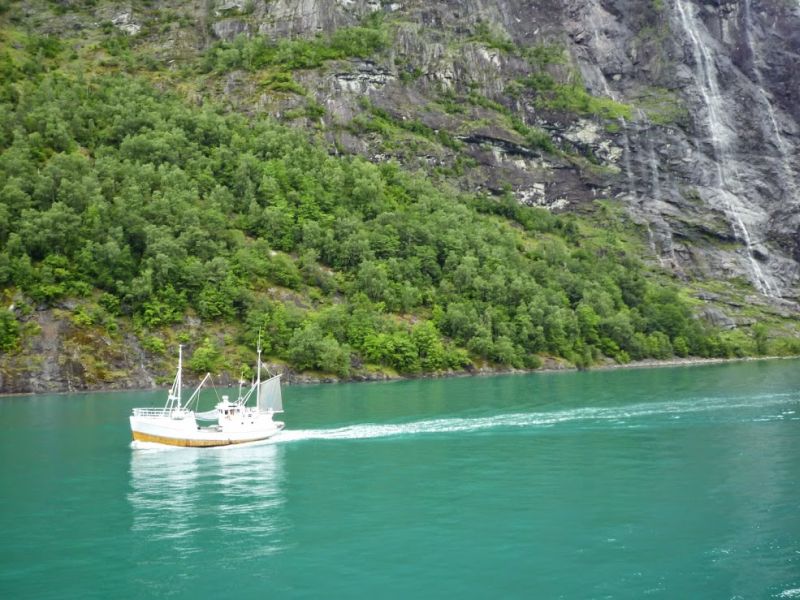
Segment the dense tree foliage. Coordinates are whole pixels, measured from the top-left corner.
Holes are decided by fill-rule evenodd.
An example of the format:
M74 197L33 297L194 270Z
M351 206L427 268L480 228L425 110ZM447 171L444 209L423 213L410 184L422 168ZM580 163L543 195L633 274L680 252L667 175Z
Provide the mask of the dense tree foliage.
M0 287L16 287L35 303L49 304L68 296L95 296L99 312L88 320L112 326L116 315L132 316L148 344L159 344L146 334L182 321L189 310L207 322L239 323L247 342L262 327L268 339L268 352L300 367L346 375L364 363L381 364L406 373L461 368L478 359L516 367L537 367L543 355L560 356L585 366L606 355L621 361L674 355L728 355L737 351L736 344L701 325L677 290L652 283L612 228L592 228L585 220L520 206L510 199L467 196L436 186L423 176L402 171L395 163L373 164L361 158L331 156L323 144L269 120L224 113L215 106L192 107L135 79L120 76L74 81L54 73L28 77L5 60L0 126ZM196 369L208 368L220 351L207 339L194 359ZM2 347L10 347L18 335L16 325L2 317Z

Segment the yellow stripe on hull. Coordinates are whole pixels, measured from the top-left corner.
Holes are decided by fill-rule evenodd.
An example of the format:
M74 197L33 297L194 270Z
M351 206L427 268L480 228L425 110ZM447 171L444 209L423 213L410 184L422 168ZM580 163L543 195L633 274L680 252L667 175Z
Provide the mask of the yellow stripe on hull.
M172 438L148 434L134 431L133 438L136 441L147 442L184 447L215 447L254 442L268 439L268 436L250 439L236 440L196 440Z

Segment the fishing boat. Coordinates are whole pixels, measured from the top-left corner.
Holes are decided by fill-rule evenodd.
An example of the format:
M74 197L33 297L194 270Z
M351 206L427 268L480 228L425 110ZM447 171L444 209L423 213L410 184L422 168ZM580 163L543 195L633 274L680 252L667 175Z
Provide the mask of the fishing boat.
M274 415L283 412L280 379L280 374L261 382L261 349L259 341L256 379L245 393L240 382L238 398L233 402L224 394L213 410L202 412L194 411L200 392L210 375L206 375L186 402L182 402L182 346L179 346L178 368L164 408L134 408L130 420L131 429L134 442L143 442L173 446L192 447L211 447L253 443L265 440L273 436L284 428L284 422L272 420Z

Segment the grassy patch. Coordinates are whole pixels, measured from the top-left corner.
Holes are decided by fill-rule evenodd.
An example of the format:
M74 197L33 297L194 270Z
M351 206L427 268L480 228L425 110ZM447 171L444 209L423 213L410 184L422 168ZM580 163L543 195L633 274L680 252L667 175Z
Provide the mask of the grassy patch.
M327 61L351 58L367 58L387 47L389 43L389 33L382 20L376 17L366 20L363 26L342 28L327 36L320 35L310 39L305 38L285 39L274 41L262 37L252 38L238 36L231 42L217 42L205 54L202 60L202 68L207 72L225 72L239 69L253 71L272 66L288 71L321 67Z
M291 73L280 71L275 72L268 72L262 80L261 84L264 89L273 92L283 92L304 96L308 93L300 84L295 81Z
M468 96L468 100L471 104L485 108L499 113L505 117L510 128L522 136L529 147L539 149L551 153L555 153L556 149L549 134L544 130L526 125L520 118L509 109L503 105L497 102L473 92Z
M542 108L573 113L582 116L596 116L604 119L615 120L623 118L628 120L632 118L633 110L631 106L616 101L606 97L591 96L581 83L558 83L551 75L544 73L538 73L519 80L525 87L536 93L536 105Z
M506 33L495 28L484 22L480 22L476 25L474 33L468 39L468 41L477 42L489 48L496 49L509 54L516 52L518 48Z
M448 132L434 129L417 119L403 119L396 117L387 111L373 105L364 98L361 103L362 108L366 109L368 116L360 116L354 119L354 124L359 130L379 133L385 138L392 139L398 131L404 131L442 145L453 150L459 150L463 144L455 138Z
M535 46L527 47L521 49L521 55L534 67L540 70L552 65L565 65L569 63L568 57L565 48L559 44L548 44L544 43Z
M690 118L689 112L687 108L682 102L675 92L664 88L650 87L645 94L637 98L637 103L645 113L650 121L656 124L663 125L680 125L688 123Z

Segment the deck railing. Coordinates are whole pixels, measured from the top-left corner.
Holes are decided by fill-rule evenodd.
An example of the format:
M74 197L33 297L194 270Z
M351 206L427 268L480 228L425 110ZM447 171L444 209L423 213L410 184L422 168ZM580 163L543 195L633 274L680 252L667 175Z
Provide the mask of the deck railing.
M133 416L138 417L169 417L177 419L184 418L189 412L181 409L159 408L133 408Z

